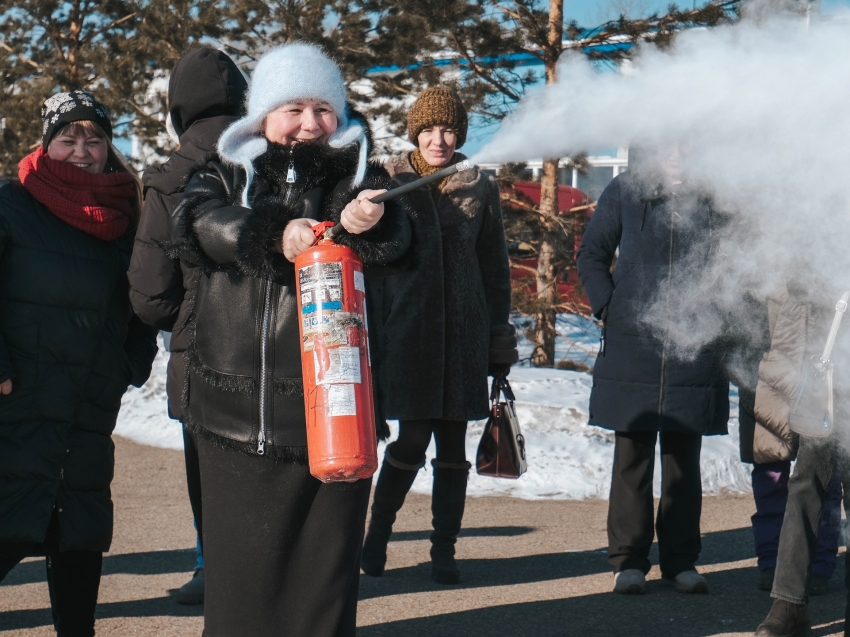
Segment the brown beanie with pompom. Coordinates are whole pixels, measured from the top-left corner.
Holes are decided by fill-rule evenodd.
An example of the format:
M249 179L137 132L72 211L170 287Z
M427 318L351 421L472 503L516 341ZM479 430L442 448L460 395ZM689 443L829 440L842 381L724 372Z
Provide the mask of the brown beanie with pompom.
M408 116L408 133L410 141L418 146L418 137L423 129L436 125L443 125L454 129L457 135L457 141L456 148L460 148L466 140L468 124L468 119L466 111L458 95L451 87L433 87L427 89L421 94L412 107Z

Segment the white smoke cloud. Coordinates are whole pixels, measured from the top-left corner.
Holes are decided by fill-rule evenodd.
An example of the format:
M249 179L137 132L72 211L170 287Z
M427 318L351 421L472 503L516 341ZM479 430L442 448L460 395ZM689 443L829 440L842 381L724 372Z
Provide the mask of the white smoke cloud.
M650 147L676 140L684 141L693 149L688 161L688 180L711 192L717 208L729 220L713 259L687 268L694 273L676 292L676 323L664 329L684 355L730 331L727 313L736 317L732 329L751 330L742 299L746 292L761 298L789 282L812 292L813 298L830 307L850 282L850 19L810 23L798 17L783 17L764 22L744 21L736 25L681 33L669 51L646 46L635 59L636 74L598 73L580 54L565 54L558 68L559 81L527 98L472 161L501 162L568 156L586 149L626 144ZM850 332L850 319L841 331Z

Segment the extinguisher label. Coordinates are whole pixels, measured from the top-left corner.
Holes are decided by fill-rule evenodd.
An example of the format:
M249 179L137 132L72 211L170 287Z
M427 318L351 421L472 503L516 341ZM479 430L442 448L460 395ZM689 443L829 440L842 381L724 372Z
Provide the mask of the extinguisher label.
M338 416L357 416L357 410L354 385L350 384L334 384L326 387L327 391L327 399L325 403L327 411L327 415L331 417Z
M316 374L316 385L334 385L344 383L361 383L360 347L341 346L332 348L321 347L314 350L314 366Z
M342 263L317 263L299 269L299 282L301 294L301 303L305 313L308 306L313 305L322 305L333 302L340 302L342 298Z
M315 309L307 314L302 313L303 331L303 352L313 351L315 347L315 336L322 335L325 346L332 347L343 345L360 346L359 342L351 336L358 334L359 328L363 326L365 320L359 314L334 310L328 311L326 305L320 310Z
M360 291L365 293L365 281L363 273L359 271L355 270L353 273L354 277L354 286L356 290Z

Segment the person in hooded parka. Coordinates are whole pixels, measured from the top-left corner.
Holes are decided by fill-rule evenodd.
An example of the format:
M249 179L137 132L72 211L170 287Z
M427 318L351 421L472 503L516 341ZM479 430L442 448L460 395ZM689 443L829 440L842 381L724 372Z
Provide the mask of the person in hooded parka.
M190 52L180 59L171 73L168 92L168 127L179 143L179 147L165 163L147 168L143 176L144 203L129 270L130 299L135 311L144 322L170 334L167 379L168 413L170 417L182 421L182 392L186 369L185 354L189 338L188 319L191 299L198 275L197 268L168 256L162 247L170 241L169 216L180 198L189 175L201 161L211 155L222 132L237 119L244 105L248 82L226 53L207 47L201 47ZM204 581L200 476L194 436L184 428L184 452L189 496L198 535L197 562L193 578L174 593L180 603L202 603L204 598Z
M697 270L710 259L716 231L721 222L707 198L684 181L681 146L675 142L644 153L640 161L631 161L629 171L614 178L602 194L578 250L577 267L594 316L604 321L602 347L594 366L589 423L615 431L615 447L608 517L608 560L615 574L614 592L643 594L650 565L648 557L655 530L658 538L660 567L664 580L683 592L707 592L707 581L694 569L701 549L700 522L702 491L700 465L701 436L726 434L729 411L729 383L723 363L723 348L715 342L681 353L671 335L680 320L673 310ZM652 481L656 442L661 439L661 497L654 531Z

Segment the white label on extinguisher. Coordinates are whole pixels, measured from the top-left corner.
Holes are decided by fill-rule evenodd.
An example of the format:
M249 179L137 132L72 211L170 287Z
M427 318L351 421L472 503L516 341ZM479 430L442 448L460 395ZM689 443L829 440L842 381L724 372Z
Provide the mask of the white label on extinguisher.
M334 384L326 386L327 392L327 398L326 402L327 410L327 415L331 417L338 416L353 416L357 415L357 410L354 385L350 384Z
M316 372L316 385L333 385L343 383L361 383L360 354L360 347L341 346L327 349L321 353L314 351L314 365ZM323 359L325 351L328 358Z
M354 286L356 290L360 291L365 293L365 281L363 273L359 271L355 270L353 274L354 274Z

